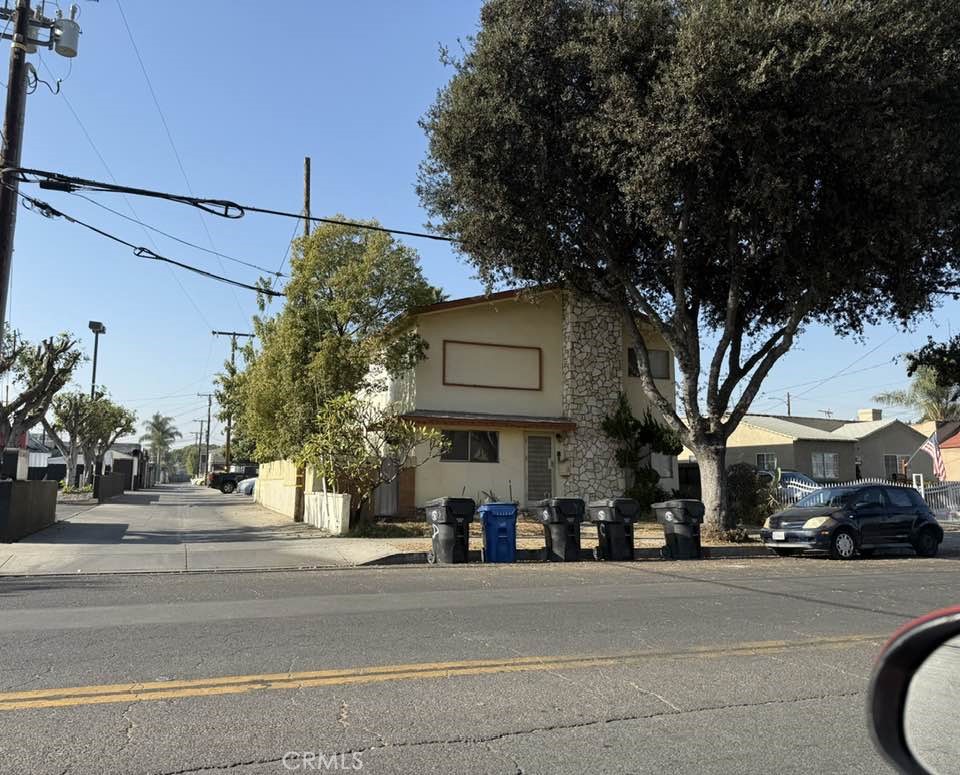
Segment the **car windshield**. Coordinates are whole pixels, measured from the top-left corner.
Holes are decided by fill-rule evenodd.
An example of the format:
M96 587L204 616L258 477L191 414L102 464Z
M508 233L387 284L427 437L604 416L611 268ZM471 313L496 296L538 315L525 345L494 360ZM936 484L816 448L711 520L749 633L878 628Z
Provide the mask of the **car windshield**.
M837 507L847 505L852 497L857 492L857 488L841 487L834 487L820 489L806 496L796 503L796 508L812 508L826 506Z

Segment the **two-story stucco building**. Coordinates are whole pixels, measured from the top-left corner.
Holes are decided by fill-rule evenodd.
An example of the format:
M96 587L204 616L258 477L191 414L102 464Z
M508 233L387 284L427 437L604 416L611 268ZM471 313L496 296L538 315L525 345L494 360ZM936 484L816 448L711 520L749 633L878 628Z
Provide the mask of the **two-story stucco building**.
M523 507L545 498L565 496L591 499L622 495L625 479L614 458L614 446L601 430L601 421L615 410L619 392L627 394L635 416L642 416L649 404L636 375L632 339L617 311L593 300L558 290L504 292L441 302L418 310L411 321L428 345L426 358L404 377L390 382L389 397L410 420L443 430L450 447L441 457L423 462L403 476L399 490L399 511L409 513L436 496L460 496L518 501ZM645 329L645 342L659 390L672 402L675 395L673 357L664 341L651 329ZM676 459L654 455L651 461L662 477L661 485L668 491L676 486Z

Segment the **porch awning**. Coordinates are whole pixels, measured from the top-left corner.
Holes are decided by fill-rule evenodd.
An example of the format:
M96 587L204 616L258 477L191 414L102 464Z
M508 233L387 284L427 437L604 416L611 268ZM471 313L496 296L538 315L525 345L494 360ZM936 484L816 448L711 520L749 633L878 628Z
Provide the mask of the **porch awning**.
M568 432L576 430L576 423L567 418L520 415L495 414L444 410L430 410L418 409L403 415L403 418L418 424L433 427L511 427L559 432Z

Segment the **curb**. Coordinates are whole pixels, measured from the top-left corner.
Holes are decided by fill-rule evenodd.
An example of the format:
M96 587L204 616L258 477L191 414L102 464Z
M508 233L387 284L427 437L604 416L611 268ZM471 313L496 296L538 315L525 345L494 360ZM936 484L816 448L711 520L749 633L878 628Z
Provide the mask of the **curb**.
M723 546L719 547L702 547L702 559L726 559L771 558L775 556L770 550L762 546ZM428 564L427 558L428 552L400 552L358 564L358 567L410 565ZM516 549L516 563L528 563L549 564L543 558L543 549ZM634 560L663 560L660 548L643 547L634 549ZM603 562L595 560L592 549L582 549L579 562ZM470 550L467 564L482 563L482 555L480 550Z

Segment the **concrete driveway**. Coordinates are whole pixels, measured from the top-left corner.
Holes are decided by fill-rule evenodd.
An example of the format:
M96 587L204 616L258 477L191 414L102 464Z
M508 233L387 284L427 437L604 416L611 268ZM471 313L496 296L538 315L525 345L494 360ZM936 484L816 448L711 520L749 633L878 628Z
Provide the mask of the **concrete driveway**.
M51 527L13 544L0 544L0 575L18 575L211 570L348 566L366 563L396 551L394 544L366 539L333 539L318 530L262 508L247 496L221 494L217 491L188 484L162 486L129 494L78 513Z

